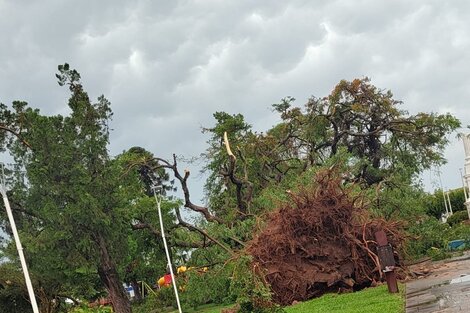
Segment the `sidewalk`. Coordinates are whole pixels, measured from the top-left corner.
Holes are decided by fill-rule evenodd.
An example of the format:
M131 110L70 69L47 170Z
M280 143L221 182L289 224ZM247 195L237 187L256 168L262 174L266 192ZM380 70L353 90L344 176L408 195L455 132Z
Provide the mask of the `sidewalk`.
M463 256L449 260L432 263L433 270L432 274L428 277L411 281L406 284L406 313L417 313L440 312L444 313L463 312L470 312L470 254L468 253Z

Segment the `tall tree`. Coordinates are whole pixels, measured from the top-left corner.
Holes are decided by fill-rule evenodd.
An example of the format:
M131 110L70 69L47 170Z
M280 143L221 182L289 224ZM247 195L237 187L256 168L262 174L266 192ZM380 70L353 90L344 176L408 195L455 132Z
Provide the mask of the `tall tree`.
M401 102L395 99L390 91L380 89L371 84L368 78L349 81L341 80L328 96L320 98L311 97L304 106L294 106L295 98L288 97L273 105L274 110L280 114L281 122L264 133L254 133L240 114L232 115L222 112L215 113L215 126L205 129L211 136L206 154L209 177L206 189L212 211L222 216L242 217L254 212L250 210L251 202L268 186L279 183L287 177L294 177L312 167L319 166L343 153L348 154L351 173L349 179L362 183L365 188L384 182L391 182L391 177L396 174L409 182L424 169L444 162L443 151L448 142L448 135L460 126L460 121L450 114L420 113L411 115L399 107ZM226 131L235 156L229 157L223 136Z
M294 148L303 152L311 164L320 163L331 156L336 155L341 148L345 149L358 161L363 162L356 177L369 185L376 184L395 171L407 170L410 177L431 166L445 162L442 152L448 141L447 135L461 126L459 120L449 114L421 113L411 115L399 108L401 101L395 100L391 91L382 90L371 84L368 78L349 81L342 80L326 98L310 98L304 109L292 106L293 99L288 99L273 107L281 113L286 134Z
M128 206L132 204L132 198L126 197L126 188L136 188L123 186L120 180L121 169L113 163L108 154L109 130L108 123L112 115L109 101L102 96L93 104L81 85L79 72L70 69L68 63L60 66L57 76L60 85L68 85L71 95L68 104L71 113L67 116L44 116L38 110L28 107L25 102L13 102L13 111L2 105L0 109L1 141L3 149L8 147L15 161L25 172L24 181L17 181L14 191L16 214L22 214L27 218L21 219L23 232L28 233L26 245L35 245L32 251L45 249L50 256L52 269L62 266L64 271L95 271L108 292L117 313L131 313L131 307L123 288L118 263L127 250L127 234L132 224L132 215L128 213Z

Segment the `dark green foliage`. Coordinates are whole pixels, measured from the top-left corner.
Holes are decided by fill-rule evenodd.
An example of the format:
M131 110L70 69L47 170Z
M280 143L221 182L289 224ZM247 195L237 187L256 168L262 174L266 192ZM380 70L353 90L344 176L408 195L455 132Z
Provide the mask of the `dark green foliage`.
M407 259L418 259L426 255L431 248L436 248L441 249L445 247L445 243L443 239L443 235L449 226L441 223L436 218L430 218L424 217L420 220L418 220L407 229L412 237L406 244Z
M85 305L82 306L73 308L74 309L70 310L70 313L111 313L113 312L111 307L104 307L94 308L90 308Z
M155 201L145 193L148 187L144 178L159 177L149 169L143 175L135 168L129 168L129 162L139 157L152 158L144 149L135 149L114 159L108 155L109 125L112 114L109 101L101 95L94 104L83 89L78 72L65 65L59 66L59 85L68 85L71 93L68 104L71 114L47 116L21 102L15 102L11 110L2 105L0 109L0 122L13 131L2 133L0 146L7 149L15 159L19 172L12 172L10 200L18 222L20 234L28 256L31 274L44 289L44 294L39 301L44 305L56 299L58 294L65 294L78 298L92 298L103 295L105 288L113 301L117 312L130 312L130 306L122 287L122 279L136 280L147 274L146 265L150 262L157 267L163 256L160 245L154 236L145 238L139 236L133 225L144 221L149 225L155 225ZM175 206L164 202L163 206L165 214ZM174 222L170 215L164 214L169 226ZM15 253L8 255L15 261Z
M272 293L262 274L263 269L252 266L252 261L251 256L243 255L237 259L232 261L230 268L232 272L232 282L230 286L230 292L234 295L236 295L236 301L240 306L240 312L245 313L254 312L258 313L267 312L283 312L283 310L276 304L272 301Z
M465 211L459 211L455 213L447 219L447 223L451 226L457 225L458 224L464 221L468 220L468 213L465 209Z
M183 300L186 305L195 309L202 305L209 303L214 303L218 304L227 303L231 303L235 300L229 291L231 280L231 274L228 270L229 266L217 266L210 269L206 272L199 270L191 270L187 272L187 283L183 282L182 283L184 287L184 291L181 295Z
M428 196L425 200L426 208L426 213L437 218L440 218L442 214L446 212L442 190L438 189L433 194ZM465 197L463 188L459 188L457 189L451 190L449 195L452 208L453 212L463 211L466 210L465 204ZM450 210L450 208L447 209Z
M150 293L145 299L142 303L134 305L134 311L140 313L155 313L173 311L177 306L176 299L174 293L173 287L165 287L156 291L156 294Z
M31 304L28 301L28 294L24 282L24 278L22 272L11 264L5 263L0 264L0 313L21 313L32 312Z
M440 259L448 257L448 244L450 241L463 239L462 240L470 241L470 225L462 224L455 224L451 227L449 224L440 222L436 219L432 217L422 217L422 218L409 225L408 231L411 237L407 242L406 247L407 259L412 260L418 259L424 256L430 256L436 259Z

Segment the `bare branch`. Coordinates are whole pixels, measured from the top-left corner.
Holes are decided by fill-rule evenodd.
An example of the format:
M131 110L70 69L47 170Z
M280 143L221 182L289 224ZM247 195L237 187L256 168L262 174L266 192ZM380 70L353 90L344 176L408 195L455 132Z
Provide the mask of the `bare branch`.
M177 155L173 154L173 164L171 164L167 161L163 159L159 158L154 158L162 164L161 167L171 169L174 175L180 183L183 191L184 197L184 206L189 209L200 213L204 216L207 221L216 222L222 224L226 223L220 218L210 213L208 208L202 206L196 205L191 202L190 196L189 189L187 185L187 180L190 174L189 170L184 170L184 176L181 175L178 169L176 156Z
M178 207L175 209L178 222L180 225L192 231L195 231L199 233L222 248L230 254L233 255L234 253L231 249L213 237L209 235L206 231L189 223L186 222L182 219L180 211Z
M173 239L172 241L172 245L175 246L183 248L204 248L212 245L212 243L203 241L199 242L192 242L184 241ZM132 225L132 229L135 230L139 230L146 229L150 231L156 238L161 238L161 233L151 225L148 223L144 223L146 222L139 221L139 223L135 224ZM174 226L173 229L175 228Z
M31 145L24 139L23 139L21 135L12 129L4 125L0 125L0 130L4 130L12 134L18 138L24 145L31 149L32 149Z
M229 157L228 171L220 172L224 177L228 177L232 183L236 186L237 205L240 212L246 215L248 205L251 201L252 193L252 183L248 181L246 170L245 173L245 179L242 180L235 176L236 166L236 156L232 153L228 139L227 132L224 132L224 141L227 153ZM244 188L248 189L245 195L242 192ZM238 154L241 154L240 150Z

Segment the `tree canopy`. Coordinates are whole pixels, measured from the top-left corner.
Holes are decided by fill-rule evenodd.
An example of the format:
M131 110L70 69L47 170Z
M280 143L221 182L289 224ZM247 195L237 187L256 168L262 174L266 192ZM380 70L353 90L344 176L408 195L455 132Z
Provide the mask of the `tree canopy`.
M136 251L144 245L134 231L142 220L155 206L146 192L148 187L136 171L128 172L128 165L131 158L140 156L132 151L112 159L106 150L109 142L109 122L112 116L109 101L103 96L98 97L97 102L92 103L80 82L80 75L66 64L59 66L57 77L61 86L67 85L71 93L68 103L70 114L66 116L59 115L49 116L42 115L39 110L31 108L24 102L14 102L12 111L2 104L0 111L1 124L9 132L2 132L2 147L8 148L16 163L12 177L12 186L10 195L15 213L20 225L21 235L27 248L29 264L41 290L44 284L48 284L41 306L49 305L50 301L62 294L75 298L96 296L104 285L118 313L132 312L122 285L128 267L150 249ZM153 249L159 249L158 244L153 244ZM146 178L154 176L147 172Z
M255 133L240 114L231 115L224 112L218 112L214 114L216 122L215 127L204 129L212 135L206 155L208 162L206 168L210 173L206 189L214 211L226 212L230 206L241 215L246 214L246 208L250 206L253 198L269 185L278 183L291 176L295 176L313 167L319 167L340 154L346 154L350 168L349 180L361 183L366 187L391 181L399 174L400 179L409 182L425 169L445 162L443 155L444 147L449 143L448 135L460 126L459 120L450 114L420 113L411 115L399 108L401 102L394 99L392 93L373 86L368 78L354 80L350 82L343 80L334 88L331 94L323 98L311 97L303 107L294 106L294 98L288 97L273 105L273 109L280 114L281 122L262 133ZM228 156L223 138L224 131L228 133L228 140L235 150L236 162Z

